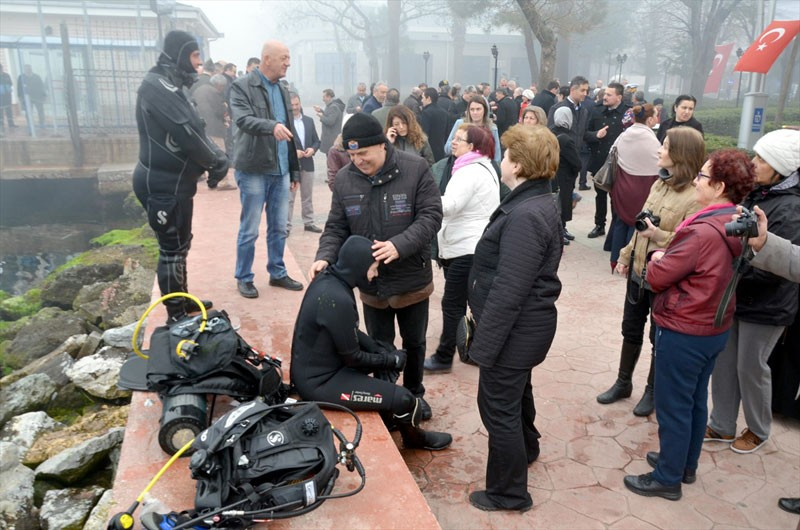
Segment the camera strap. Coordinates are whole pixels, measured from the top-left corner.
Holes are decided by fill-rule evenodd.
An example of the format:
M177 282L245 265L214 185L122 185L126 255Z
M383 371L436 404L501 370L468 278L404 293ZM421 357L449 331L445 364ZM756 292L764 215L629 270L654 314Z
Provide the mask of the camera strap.
M725 314L730 303L735 293L736 289L744 271L746 265L753 256L752 248L747 243L746 238L742 238L743 248L742 254L734 258L732 265L734 273L726 287L715 315L714 324L715 329L722 326ZM720 234L720 237L725 237Z

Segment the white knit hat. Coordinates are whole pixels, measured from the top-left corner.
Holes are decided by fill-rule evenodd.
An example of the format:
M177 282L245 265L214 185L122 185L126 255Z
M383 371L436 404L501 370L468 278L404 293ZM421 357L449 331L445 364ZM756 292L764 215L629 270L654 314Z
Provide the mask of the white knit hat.
M753 149L759 156L777 172L784 176L789 176L800 167L800 131L788 129L779 129L771 132L765 135L757 141Z

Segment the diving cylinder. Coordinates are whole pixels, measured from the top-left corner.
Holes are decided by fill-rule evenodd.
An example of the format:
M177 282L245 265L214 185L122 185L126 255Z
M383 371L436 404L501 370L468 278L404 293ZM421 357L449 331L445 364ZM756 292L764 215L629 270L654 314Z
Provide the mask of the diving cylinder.
M182 394L162 397L162 413L158 438L161 448L168 454L173 455L182 447L208 426L207 415L207 399L205 394ZM189 449L183 456L189 455L194 449Z

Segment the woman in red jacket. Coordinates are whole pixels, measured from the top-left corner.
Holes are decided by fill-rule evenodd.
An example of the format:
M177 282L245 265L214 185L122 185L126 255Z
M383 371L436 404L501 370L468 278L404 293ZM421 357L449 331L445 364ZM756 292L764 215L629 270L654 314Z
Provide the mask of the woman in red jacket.
M647 453L647 461L656 469L651 473L625 476L624 482L627 488L638 494L676 500L681 498L681 482L694 483L707 419L708 384L716 358L726 344L736 303L732 298L725 308L721 322L715 322L715 317L733 273L732 261L742 253L742 241L726 236L724 226L736 211L736 206L750 191L754 184L754 168L744 152L730 149L713 153L695 178L696 200L702 209L679 225L674 238L665 251L652 252L647 268L646 279L656 294L653 304L653 318L657 326L655 350L655 400L659 432L660 452Z

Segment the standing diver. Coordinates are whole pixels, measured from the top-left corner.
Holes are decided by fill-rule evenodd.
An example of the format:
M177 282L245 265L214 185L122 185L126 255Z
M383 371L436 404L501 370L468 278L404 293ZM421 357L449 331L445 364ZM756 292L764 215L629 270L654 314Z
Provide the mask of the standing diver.
M158 283L162 296L173 292L187 292L186 261L192 237L191 229L193 202L198 178L207 170L209 186L214 187L227 174L228 160L224 152L206 136L205 125L185 91L194 83L201 60L198 44L193 36L183 31L171 31L165 36L163 50L156 65L146 74L138 91L136 117L140 141L139 159L133 174L133 190L146 211L149 223L155 233L159 248L157 271ZM194 302L187 302L183 296L164 300L168 315L168 323L177 322L189 312L199 310ZM203 302L209 308L211 302Z
M322 270L307 289L296 321L293 338L291 360L291 380L303 399L325 401L341 404L355 410L373 410L382 412L385 417L392 414L406 448L443 450L453 442L450 434L423 430L418 427L421 415L420 400L407 389L392 382L405 366L406 355L403 350L388 351L358 329L358 315L353 288L365 288L378 274L379 262L372 258L372 241L362 236L353 235L348 238L339 250L337 263ZM369 377L372 372L379 377Z

